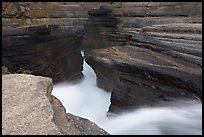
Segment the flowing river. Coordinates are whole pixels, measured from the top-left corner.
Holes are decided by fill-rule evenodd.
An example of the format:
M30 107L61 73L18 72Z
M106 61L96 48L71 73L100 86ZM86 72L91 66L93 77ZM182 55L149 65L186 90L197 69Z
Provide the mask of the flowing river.
M72 84L63 83L55 85L52 92L52 95L56 96L62 103L66 109L66 112L88 119L93 122L106 131L112 135L118 135L116 134L125 135L202 135L202 103L198 101L194 100L186 100L175 102L170 106L165 107L145 108L137 109L127 113L119 114L108 117L106 115L111 102L110 103L111 92L104 91L96 86L96 76L94 72L90 66L84 61L84 68L83 73L85 77L82 81L78 83Z

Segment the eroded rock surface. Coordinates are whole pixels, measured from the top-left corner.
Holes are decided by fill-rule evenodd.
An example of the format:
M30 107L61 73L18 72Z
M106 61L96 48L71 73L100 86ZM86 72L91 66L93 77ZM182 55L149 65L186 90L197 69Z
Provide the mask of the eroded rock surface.
M86 58L87 63L95 70L97 77L97 85L102 88L108 91L112 91L110 112L128 109L134 107L140 107L145 105L152 106L159 104L167 104L177 99L186 98L198 98L202 99L202 17L202 8L201 3L195 3L175 2L171 3L161 2L137 2L133 3L125 2L123 3L114 3L111 5L106 5L111 9L113 13L119 20L119 22L115 31L109 34L110 42L112 47L102 49L92 50Z
M60 128L61 132L65 135L109 135L109 133L108 133L102 129L97 126L97 125L90 121L86 119L82 118L78 116L73 115L69 113L66 113L65 109L61 103L56 97L52 96L52 103L51 103L53 108L54 114L53 120L56 125Z
M127 109L131 107L136 107L144 105L148 105L152 106L160 103L167 103L175 100L179 98L192 98L196 99L196 96L202 99L202 68L198 65L183 61L164 54L163 54L144 48L132 46L119 46L110 48L98 49L92 50L90 54L87 56L86 61L88 64L92 66L96 73L97 77L97 85L102 88L108 91L112 91L111 102L111 107L110 112L113 107L117 107L121 109Z
M85 27L85 33L83 41L83 48L86 56L91 49L103 48L112 46L111 45L111 41L109 35L115 31L117 27L118 21L118 20L113 14L111 9L104 7L99 7L101 8L91 9L88 12L89 17L88 18L88 19L84 25Z
M52 87L52 79L48 78L38 76L38 77L30 75L18 74L11 74L7 75L2 75L2 134L7 135L11 134L16 135L24 134L38 135L42 134L47 135L58 135L62 134L56 125L52 122L53 114L53 110L49 100L46 94L51 91Z
M7 75L2 75L2 134L5 135L74 135L105 134L107 135L108 133L101 129L93 123L89 121L79 117L70 114L66 114L65 109L59 100L53 96L51 96L52 86L53 86L51 78L44 77L40 76L27 75L23 74L9 74ZM83 126L86 125L86 127Z
M129 93L135 91L134 86L129 86L129 84L140 83L149 83L151 89L145 88L146 84L141 85L136 84L143 93L156 90L154 84L163 85L154 81L151 85L148 72L153 70L153 78L157 77L161 80L158 82L168 81L162 86L166 87L158 90L162 92L162 94L155 92L155 96L166 102L169 100L163 95L163 89L166 93L170 93L174 96L173 89L176 93L187 93L197 95L200 99L202 89L200 85L201 81L200 69L202 69L202 2L85 2L30 2L14 3L4 2L2 10L2 46L2 64L7 66L9 69L14 71L21 67L25 69L32 70L34 74L38 74L51 77L56 81L70 80L76 76L81 76L82 66L82 58L80 54L81 44L81 40L85 49L93 49L114 46L128 46L128 48L121 49L120 53L125 54L130 54L131 58L138 58L142 60L141 70L144 69L148 75L142 73L139 79L132 76L132 73L126 73L127 69L132 71L132 66L139 67L126 58L119 58L108 54L115 54L115 51L106 51L107 60L99 60L100 64L95 68L95 62L87 60L97 73L99 86L105 89L110 90L113 85L118 82L118 78L124 70L126 76L122 76L121 82L117 88L113 89L118 91L123 90L128 92L114 92L112 99L117 98L112 102L122 101L123 103L119 102L119 106L126 102L126 98ZM110 63L119 65L121 71L115 71L116 67L104 66L112 58L116 61ZM133 47L138 47L133 50L138 56L133 55L131 51ZM131 96L134 103L136 99L135 96ZM144 101L145 95L139 98ZM97 56L90 58L97 58L98 54L93 54ZM122 65L120 62L127 63ZM111 67L111 70L106 69ZM157 70L159 73L155 74Z
M100 129L97 125L92 122L91 122L88 120L87 119L72 115L73 114L67 113L68 120L72 122L75 127L75 128L79 130L81 135L109 135L109 133L108 133L102 129Z
M113 46L122 46L130 44L135 45L144 45L144 42L135 44L138 39L136 34L129 34L132 33L145 32L145 36L150 36L155 39L157 39L166 45L170 45L174 49L178 49L178 47L183 46L177 51L172 53L168 52L168 53L183 59L202 65L201 51L202 39L201 29L202 23L202 3L196 2L111 2L36 2L3 2L2 5L2 55L2 64L8 67L11 72L17 71L20 68L32 71L32 74L52 77L54 81L58 81L71 80L75 77L82 76L81 72L82 68L82 60L80 55L81 41L83 41L85 49L106 47ZM148 43L145 43L146 48L156 48ZM82 39L85 30L86 32L86 36ZM185 51L185 54L179 52L180 50ZM185 55L190 51L192 55Z
M76 6L63 6L63 3L54 3L44 2L40 3L30 2L4 2L2 10L2 52L2 65L4 65L8 68L10 72L17 72L20 68L31 71L33 72L31 74L44 76L51 77L55 83L67 80L70 81L77 77L78 78L84 75L80 72L84 69L82 68L83 62L82 57L80 53L81 47L81 43L83 36L84 32L83 21L74 16L72 10L77 11L78 10ZM68 9L72 7L76 7L71 10Z

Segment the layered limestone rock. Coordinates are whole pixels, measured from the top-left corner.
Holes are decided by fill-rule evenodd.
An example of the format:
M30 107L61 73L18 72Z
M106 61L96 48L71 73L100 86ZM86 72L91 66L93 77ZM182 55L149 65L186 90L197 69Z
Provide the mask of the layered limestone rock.
M85 33L83 41L83 48L86 56L87 52L91 50L92 49L102 48L111 46L111 41L109 35L115 31L117 27L118 21L119 20L115 17L114 16L111 10L105 7L100 7L100 8L89 10L88 13L89 16L87 21L85 24Z
M141 35L147 35L163 41L167 45L175 45L174 48L187 45L186 53L191 48L192 50L192 44L197 44L194 54L189 56L184 60L189 60L200 64L202 60L200 56L201 41L202 37L199 27L202 27L202 3L188 2L130 2L59 2L2 2L2 41L3 39L2 48L3 52L2 59L3 65L7 66L11 72L14 72L21 68L32 71L32 74L39 75L48 76L54 79L55 82L73 79L76 76L82 76L81 72L82 68L82 60L80 54L81 42L84 44L83 48L87 49L114 46L120 46L131 44L135 45L134 39L130 39L133 35L129 33L147 32ZM174 56L184 58L185 55L179 52L174 52ZM174 32L180 33L174 36ZM193 37L192 33L197 33ZM82 41L82 39L84 32L85 35ZM200 55L198 57L194 55ZM64 59L66 57L68 61ZM64 68L62 69L62 63ZM169 43L174 42L174 44Z
M202 26L202 3L196 2L114 2L110 3L98 3L98 5L103 6L111 10L113 16L118 20L117 29L110 37L112 46L126 45L130 42L129 32L135 32L133 33L144 32L150 32L145 34L146 35L150 34L152 38L152 32L158 32L160 35L154 33L155 38L159 38L167 36L170 40L176 39L178 43L180 42L185 44L189 44L198 40L200 41L200 39L202 36L200 32L203 30L196 31L199 26ZM192 38L191 32L195 33L197 34L197 38L193 40L193 39L190 40L189 38L190 33ZM184 34L189 37L183 41L182 40L182 33L186 33ZM172 36L175 32L179 34L177 36L173 37ZM180 39L178 41L178 36L179 35ZM162 39L166 41L169 39ZM165 35L162 33L168 33ZM156 31L155 27L158 28ZM96 3L95 6L97 8ZM151 28L154 27L154 29ZM171 37L168 36L171 35Z
M2 14L3 15L2 22L2 36L2 65L7 66L10 72L15 72L21 68L25 70L29 70L32 71L32 74L51 77L55 83L60 81L71 80L82 75L81 71L83 70L82 63L83 65L83 60L80 53L81 47L81 43L83 36L84 32L83 21L79 19L74 15L75 11L81 10L77 6L71 5L67 6L62 3L32 2L16 2L18 3L12 2L3 3Z
M56 34L58 31L58 27L48 26L50 27L42 26L40 27L30 28L30 32L34 34L32 34L20 37L19 36L5 37L2 38L2 64L8 67L10 72L15 72L21 68L32 71L32 74L46 76L53 78L54 82L58 82L71 79L77 75L81 75L83 61L82 57L80 53L80 44L81 35L74 33L71 34L59 32L62 34ZM51 31L50 33L50 29L56 29ZM43 29L46 34L43 34ZM40 34L37 33L38 29Z
M86 59L87 63L95 70L97 77L97 85L102 88L108 91L112 91L110 111L126 110L133 107L139 107L144 105L153 106L159 104L166 104L177 99L186 98L202 98L202 17L202 8L201 3L189 2L191 3L181 2L137 2L133 3L125 2L123 3L112 3L112 5L105 4L112 10L113 15L117 17L119 20L116 31L109 34L112 48L92 50Z
M167 104L178 99L192 98L193 99L202 98L202 68L198 65L183 61L170 56L147 49L139 47L129 46L119 46L110 48L98 49L92 50L86 59L87 63L92 66L96 73L97 79L97 85L107 91L112 91L110 112L117 111L121 109L126 110L133 107L150 106L161 104Z
M3 3L2 14L2 36L3 34L2 59L3 65L7 65L10 71L14 71L21 67L25 69L32 70L34 74L45 75L51 77L56 81L70 80L77 76L81 76L82 64L82 59L79 51L82 45L82 49L93 49L114 46L129 46L121 50L123 54L131 54L132 46L137 47L134 54L140 53L140 49L144 50L145 55L141 62L149 62L149 64L155 64L156 61L152 62L150 56L153 56L161 60L161 56L167 61L162 61L164 66L173 63L173 68L179 68L183 75L183 70L194 73L188 75L185 71L185 76L189 77L193 76L193 80L198 81L197 86L193 83L188 85L185 81L185 77L180 77L183 84L176 84L174 80L177 71L172 73L172 79L167 86L176 88L176 92L181 89L200 97L201 97L200 79L202 82L200 71L202 68L202 2L85 2L30 2L20 3ZM94 67L95 62L90 61L89 63L95 70L98 74L98 85L105 89L109 89L110 84L118 81L111 81L119 77L118 71L114 71L115 67L108 71L103 65L103 61L100 60L102 68ZM112 101L115 96L120 97L120 100L125 100L126 92L113 92ZM163 73L167 67L158 67L163 75L155 77L165 77ZM107 50L107 57L115 52ZM128 88L126 82L122 82L125 89ZM136 78L131 78L130 83L134 82ZM194 70L198 71L195 77ZM127 77L133 74L126 73ZM97 56L89 58L99 58ZM120 61L116 62L116 64L120 64ZM123 58L119 60L127 60ZM91 52L90 56L94 55ZM131 67L131 64L126 65ZM164 98L162 93L161 98ZM130 55L134 57L138 56ZM183 69L185 65L186 69Z
M51 94L53 84L52 83L52 79L45 77L29 75L21 74L9 74L7 75L2 75L2 134L5 135L82 135L103 134L107 135L108 133L98 127L98 126L91 122L82 118L66 113L65 109L59 100L53 96ZM86 127L83 126L86 125Z

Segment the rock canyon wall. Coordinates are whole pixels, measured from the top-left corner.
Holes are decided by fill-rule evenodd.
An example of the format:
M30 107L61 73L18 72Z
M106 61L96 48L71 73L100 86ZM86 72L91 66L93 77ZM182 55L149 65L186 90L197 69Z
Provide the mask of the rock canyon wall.
M139 3L122 3L116 7L111 7L113 15L119 19L116 29L107 35L110 40L111 47L107 48L93 50L86 56L86 62L95 70L97 77L97 85L105 90L112 91L110 111L115 112L126 110L143 106L149 106L166 105L180 99L187 99L192 98L202 100L202 8L201 3L177 2L170 3L162 2L158 3L150 2L143 2Z
M2 6L2 41L2 63L9 68L9 71L14 72L21 68L31 70L32 74L46 76L53 78L54 82L58 82L66 80L71 80L83 76L82 71L83 60L79 50L84 49L86 61L94 70L97 76L97 85L106 90L112 92L110 112L117 111L132 107L146 105L152 106L161 103L167 104L180 98L189 98L202 99L202 3L196 2L77 2L16 2L12 3L4 2Z

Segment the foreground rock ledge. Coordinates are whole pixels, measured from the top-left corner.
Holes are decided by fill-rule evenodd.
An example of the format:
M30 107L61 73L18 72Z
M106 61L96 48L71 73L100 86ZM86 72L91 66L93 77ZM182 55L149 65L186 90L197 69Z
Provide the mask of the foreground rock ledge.
M58 99L51 95L53 85L52 83L52 79L45 77L29 75L21 74L10 74L8 75L2 75L2 101L3 105L2 106L2 134L5 135L13 134L18 135L20 134L25 135L62 135L64 134L69 135L102 134L108 135L108 133L98 127L93 123L89 121L69 114L67 114L64 108ZM76 124L84 124L83 120L86 124L90 126L89 130L85 129L78 129L84 127ZM80 123L76 120L80 120Z

